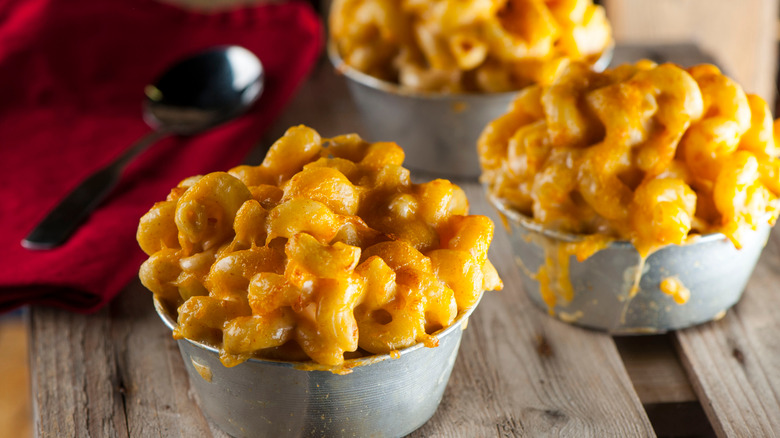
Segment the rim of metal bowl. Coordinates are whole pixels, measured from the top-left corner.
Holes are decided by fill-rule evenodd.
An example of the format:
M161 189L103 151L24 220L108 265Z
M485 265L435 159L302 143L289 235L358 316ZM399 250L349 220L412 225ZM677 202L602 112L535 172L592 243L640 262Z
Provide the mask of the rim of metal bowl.
M389 93L414 98L437 100L446 100L454 98L483 97L489 96L493 97L512 96L521 90L491 93L484 93L470 92L460 93L428 92L420 91L383 80L362 72L352 67L341 58L335 43L332 39L328 39L327 50L329 58L336 70L356 82L367 87L380 90Z
M543 224L538 223L531 218L515 210L511 207L503 200L489 193L487 197L500 213L521 226L550 238L567 242L576 242L584 239L586 235L572 233L545 228ZM723 233L717 232L716 233L700 234L696 234L695 240L691 240L683 245L710 242L728 238ZM608 245L623 248L634 246L630 241L616 239Z
M520 89L511 91L482 93L476 92L449 93L441 92L425 92L406 87L380 79L360 71L347 64L340 56L336 43L332 38L329 38L327 44L327 53L330 60L335 69L352 80L367 87L377 89L389 93L415 98L432 99L451 99L455 97L459 98L496 97L512 96L518 93ZM597 61L593 64L593 68L597 71L603 71L611 62L614 52L615 45L613 41L604 51Z
M273 366L296 368L304 367L307 371L311 370L337 372L342 370L355 368L387 360L394 360L421 348L428 348L421 342L409 347L398 350L398 355L385 354L368 356L352 359L347 359L343 365L333 366L319 364L312 361L298 362L256 358L249 358L246 362L255 362ZM450 325L433 333L433 336L439 337L446 336L456 330L461 328L476 308L484 295L484 290L479 296L475 304L459 313ZM179 324L171 316L165 305L159 300L157 296L153 295L154 306L158 315L169 329L173 330ZM182 338L186 341L202 349L209 351L218 355L220 351L213 346L189 339Z

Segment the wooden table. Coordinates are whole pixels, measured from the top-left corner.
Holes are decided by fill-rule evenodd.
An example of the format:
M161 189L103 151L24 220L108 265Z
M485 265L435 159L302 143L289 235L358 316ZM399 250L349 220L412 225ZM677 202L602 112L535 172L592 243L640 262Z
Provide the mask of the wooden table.
M780 268L780 230L774 230L741 302L721 320L667 335L618 338L560 323L535 307L525 295L503 228L498 227L490 255L504 281L505 290L488 294L470 320L449 385L437 413L413 437L565 436L580 437L632 436L771 436L780 433ZM159 320L152 307L151 293L134 280L111 305L90 317L48 308L32 308L29 323L35 430L40 437L146 437L150 436L187 437L225 436L203 417L192 394L182 359L168 329ZM342 80L323 59L309 80L247 162L259 163L266 147L289 126L302 123L314 127L326 137L347 132L363 132ZM472 203L472 212L495 216L475 181L461 181ZM639 55L620 49L616 58Z

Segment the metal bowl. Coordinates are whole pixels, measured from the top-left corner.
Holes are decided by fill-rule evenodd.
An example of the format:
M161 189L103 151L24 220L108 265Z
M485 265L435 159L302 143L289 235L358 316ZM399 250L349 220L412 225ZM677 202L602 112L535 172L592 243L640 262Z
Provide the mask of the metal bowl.
M452 94L415 92L395 84L381 80L352 68L341 59L332 40L328 47L329 58L336 69L346 77L349 91L356 105L369 137L373 141L394 141L403 146L406 154L405 166L412 170L442 177L476 179L481 174L476 148L478 137L486 125L506 112L518 92L488 93L466 93Z
M230 369L221 364L217 349L185 338L177 342L202 412L220 428L234 437L257 436L290 437L399 437L409 434L427 422L437 409L453 368L464 329L475 306L459 315L450 326L436 333L440 345L428 349L421 343L399 351L399 355L379 355L345 361L345 367L333 368L305 362L291 362L251 359ZM155 297L155 307L160 318L172 330L178 323ZM335 374L346 369L352 370L349 374Z
M572 256L569 265L569 273L574 295L570 302L559 302L549 310L541 295L539 282L533 278L545 261L545 247L549 249L560 243L578 241L581 236L548 230L538 223L508 207L499 200L491 197L491 202L506 219L510 229L510 240L522 277L524 289L536 305L568 323L607 331L614 334L629 334L656 333L688 327L722 317L729 308L738 302L770 233L771 227L768 221L763 221L756 231L748 235L741 250L737 250L725 235L718 233L701 236L684 245L668 245L649 255L642 267L640 257L632 243L616 240L581 263ZM659 287L663 279L676 276L690 291L690 299L684 304L679 304ZM632 298L630 294L640 267L642 268L638 291Z
M332 39L328 45L329 58L336 69L347 78L347 85L353 100L358 108L369 138L373 141L394 141L403 146L406 153L405 166L413 170L436 176L452 178L477 179L481 172L476 148L477 140L486 125L506 112L510 104L517 95L517 91L497 93L462 93L454 94L417 92L363 73L347 65L341 58ZM603 70L609 64L614 50L611 46L594 65L594 69Z

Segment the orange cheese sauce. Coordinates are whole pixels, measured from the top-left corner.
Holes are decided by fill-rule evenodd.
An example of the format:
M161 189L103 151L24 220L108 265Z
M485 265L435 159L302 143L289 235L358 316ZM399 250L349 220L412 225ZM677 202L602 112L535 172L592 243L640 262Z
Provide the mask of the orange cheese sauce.
M686 287L683 284L677 277L668 277L661 280L659 287L661 291L673 297L675 302L680 305L687 303L691 295L690 290Z
M207 382L211 382L213 375L211 369L207 365L203 365L197 362L193 359L191 361L194 368L199 375Z
M599 250L607 246L613 239L603 236L593 235L576 242L560 242L544 237L534 239L534 243L543 248L545 255L545 262L532 277L539 281L541 295L548 307L549 314L554 314L554 308L560 299L564 303L570 302L574 296L574 292L569 275L569 266L571 257L575 256L578 261L583 261Z

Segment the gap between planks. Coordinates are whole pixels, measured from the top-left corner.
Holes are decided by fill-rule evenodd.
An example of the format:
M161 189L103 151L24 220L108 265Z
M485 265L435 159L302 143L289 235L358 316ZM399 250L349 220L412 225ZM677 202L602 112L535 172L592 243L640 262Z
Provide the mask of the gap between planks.
M671 403L699 402L696 395L676 353L672 335L668 334L658 335L626 336L618 336L614 337L616 345L639 398L644 405Z

